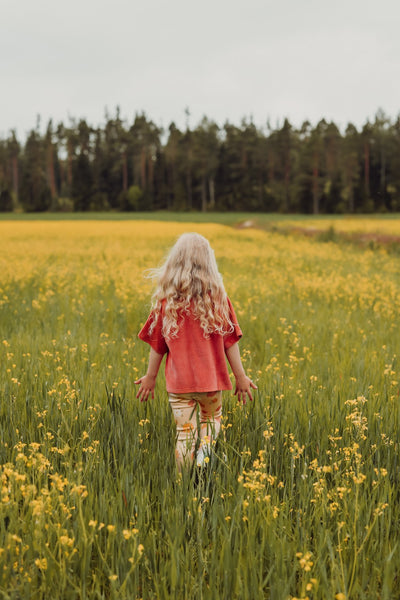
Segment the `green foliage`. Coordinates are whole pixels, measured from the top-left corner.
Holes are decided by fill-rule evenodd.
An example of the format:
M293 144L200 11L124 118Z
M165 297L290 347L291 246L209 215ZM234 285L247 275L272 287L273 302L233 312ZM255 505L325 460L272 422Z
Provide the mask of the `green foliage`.
M23 171L21 185L21 204L25 211L30 212L40 212L48 210L51 205L51 193L46 178L43 163L43 147L39 136L36 131L32 131L26 143L23 162Z
M12 195L8 188L6 188L0 191L0 212L8 212L12 211L13 207L13 202Z
M73 170L72 188L71 192L74 200L74 210L79 211L86 211L90 209L90 204L93 193L93 177L90 162L88 156L85 154L81 153L74 163Z
M350 122L342 133L335 124L324 119L314 125L306 121L297 129L286 119L275 127L259 128L252 121L244 120L238 126L227 121L222 127L205 116L194 128L180 129L172 122L165 133L143 113L136 114L132 124L122 121L118 108L114 117L106 114L105 126L94 128L83 119L78 122L72 119L67 127L62 122L54 130L51 120L43 136L37 128L30 133L24 147L20 146L13 131L7 140L0 140L0 190L12 194L14 210L20 204L27 211L58 210L57 196L71 198L75 211L136 210L237 211L326 214L390 212L400 208L400 117L393 121L379 110L373 123L368 122L359 130ZM130 201L128 191L131 186L138 186L144 194L138 203Z
M124 193L121 202L121 206L123 210L128 211L140 211L141 209L143 197L143 192L138 185L133 185L129 187L128 191Z

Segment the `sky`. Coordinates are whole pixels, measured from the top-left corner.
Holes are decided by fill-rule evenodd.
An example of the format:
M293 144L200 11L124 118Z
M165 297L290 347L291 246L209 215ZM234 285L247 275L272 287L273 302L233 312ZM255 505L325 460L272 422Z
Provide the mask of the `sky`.
M7 137L11 129L16 129L19 139L25 139L28 132L35 127L40 114L42 131L51 118L54 124L84 117L93 126L104 125L106 112L112 117L119 105L122 119L131 124L136 113L143 112L159 126L166 129L173 120L178 127L186 126L185 109L189 109L189 127L195 127L204 115L222 125L226 121L239 125L243 119L251 120L261 128L269 121L274 128L286 118L296 127L306 120L316 124L321 118L333 121L343 129L349 121L360 127L380 109L395 120L400 112L400 1L394 0L188 0L0 0L0 138Z

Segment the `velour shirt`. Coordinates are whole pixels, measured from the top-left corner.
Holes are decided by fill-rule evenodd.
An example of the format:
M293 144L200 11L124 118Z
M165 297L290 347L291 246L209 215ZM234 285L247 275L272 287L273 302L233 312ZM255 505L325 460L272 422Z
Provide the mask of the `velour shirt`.
M234 327L233 331L224 335L216 333L211 334L206 338L198 320L189 312L184 312L178 320L179 330L177 336L165 339L162 333L163 305L153 330L150 335L149 330L154 318L152 311L138 335L140 339L148 343L157 353L162 355L167 354L165 370L167 392L173 393L184 393L207 392L232 389L225 354L226 349L238 342L242 335L232 304L228 298L230 314L230 319Z

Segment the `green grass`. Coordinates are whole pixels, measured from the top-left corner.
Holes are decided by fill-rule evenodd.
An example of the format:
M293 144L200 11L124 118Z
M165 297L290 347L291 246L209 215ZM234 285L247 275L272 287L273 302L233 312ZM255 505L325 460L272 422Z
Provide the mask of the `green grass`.
M396 220L400 219L400 213L390 213L369 215L315 215L268 213L236 212L212 212L182 211L178 212L170 211L126 212L114 212L51 212L29 213L0 213L0 221L30 221L43 220L47 221L80 220L117 220L155 220L162 221L187 222L233 224L241 223L248 220L261 224L278 221L292 221L310 219L323 222L327 220L338 220L351 219L360 220L373 218L379 220Z
M334 598L395 600L399 597L399 490L399 371L400 341L397 322L400 306L400 277L397 258L379 250L373 252L266 233L199 226L199 230L210 238L244 333L241 348L244 366L258 384L254 402L241 407L230 393L224 393L224 427L208 469L199 482L191 471L179 478L174 464L174 428L161 374L154 399L142 404L136 401L134 379L145 370L148 348L135 337L147 314L150 289L142 270L157 263L178 230L133 224L131 237L110 222L107 235L88 224L88 238L76 239L62 224L59 238L49 236L46 251L38 249L37 232L32 231L29 256L18 249L27 240L10 234L4 263L13 262L0 284L0 446L2 489L0 508L0 599L62 599L241 599Z
M12 220L10 221L30 220L34 221L39 220L107 220L105 221L114 220L118 221L122 220L151 220L181 222L196 222L203 223L212 222L226 224L232 224L253 218L255 215L251 213L230 212L218 213L186 212L160 211L153 211L151 212L88 212L54 213L45 212L41 213L0 213L0 220ZM273 219L281 218L281 215L272 215L267 215L268 220Z

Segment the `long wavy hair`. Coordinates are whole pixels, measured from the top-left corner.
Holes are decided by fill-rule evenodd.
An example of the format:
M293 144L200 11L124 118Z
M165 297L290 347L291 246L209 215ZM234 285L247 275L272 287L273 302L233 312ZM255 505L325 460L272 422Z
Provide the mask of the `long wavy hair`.
M177 337L179 329L179 319L185 313L193 315L198 320L206 338L213 333L225 334L233 331L233 324L230 319L227 295L217 265L214 253L207 239L196 233L185 233L179 237L177 241L170 251L161 267L151 270L150 277L156 279L157 285L152 298L153 320L149 332L153 330L163 307L163 315L162 334L166 339Z

